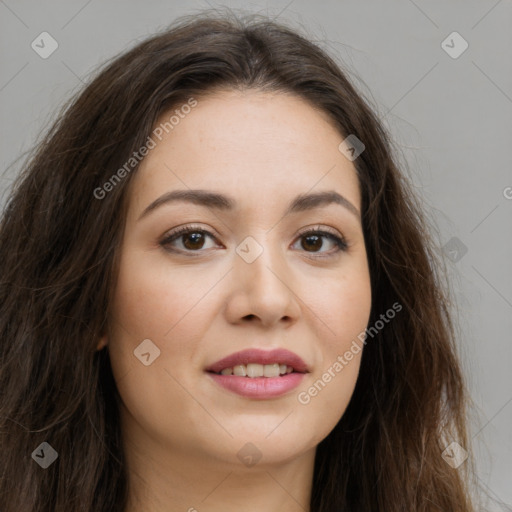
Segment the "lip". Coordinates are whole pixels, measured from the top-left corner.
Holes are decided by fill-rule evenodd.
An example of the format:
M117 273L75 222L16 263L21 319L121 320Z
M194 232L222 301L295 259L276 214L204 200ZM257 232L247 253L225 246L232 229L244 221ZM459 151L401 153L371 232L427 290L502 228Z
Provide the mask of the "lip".
M242 351L234 353L214 363L205 370L209 372L219 373L226 368L231 368L238 365L245 365L251 363L266 365L275 363L284 364L293 368L296 373L305 373L309 372L309 368L302 358L290 351L285 349L275 349L270 351L266 351L259 349L247 349Z
M285 349L276 349L269 351L265 351L258 349L248 349L230 355L214 363L205 370L214 381L222 387L241 396L255 399L264 400L284 395L298 386L309 371L307 364L296 354ZM218 374L225 368L231 368L238 365L245 365L250 363L260 364L264 365L274 363L285 364L293 368L294 372L276 377L263 377L251 378L239 376Z

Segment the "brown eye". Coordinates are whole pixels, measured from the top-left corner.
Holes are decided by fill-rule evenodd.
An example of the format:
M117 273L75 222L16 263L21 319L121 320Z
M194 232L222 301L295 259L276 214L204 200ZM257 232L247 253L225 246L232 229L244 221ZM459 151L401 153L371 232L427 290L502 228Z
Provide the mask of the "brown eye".
M159 244L167 251L192 255L200 255L204 250L213 248L217 240L213 234L205 230L191 226L184 226L173 231L166 236ZM316 229L302 233L299 237L301 244L300 250L315 254L315 257L327 257L334 256L340 251L347 251L348 245L345 240L341 237L329 232ZM206 242L209 237L215 243L208 247Z
M199 232L191 232L190 234L186 234L181 236L182 242L185 248L190 250L194 250L201 249L204 244L204 234Z
M205 230L188 226L186 226L169 233L160 243L160 245L170 252L180 252L184 253L191 252L202 252L203 249L207 249L212 247L205 247L208 237L215 242L215 238L212 234Z
M322 248L323 242L322 237L315 235L307 235L309 236L302 237L302 241L301 245L305 250L310 251L316 251Z
M312 253L318 253L319 257L332 256L341 251L347 250L348 245L344 239L332 233L320 230L311 230L306 232L305 232L300 235L301 247L304 251ZM322 250L326 246L327 246L327 250ZM325 240L329 240L326 245ZM331 245L331 249L329 251L329 245Z

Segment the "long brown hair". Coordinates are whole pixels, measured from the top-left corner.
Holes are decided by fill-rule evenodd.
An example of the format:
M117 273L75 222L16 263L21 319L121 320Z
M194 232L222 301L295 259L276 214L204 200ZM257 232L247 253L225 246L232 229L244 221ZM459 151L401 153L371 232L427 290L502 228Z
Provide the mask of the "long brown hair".
M390 138L362 94L357 92L333 58L295 30L263 17L209 14L180 18L171 28L140 43L112 61L67 105L26 164L10 194L0 225L0 511L9 512L123 511L127 501L127 476L121 444L117 392L107 350L95 351L99 339L108 329L112 291L116 283L117 260L126 212L126 191L137 165L99 198L98 191L147 140L161 114L217 88L283 91L295 94L329 115L343 137L353 134L365 144L365 150L354 162L360 182L364 234L371 276L372 300L371 325L396 301L404 309L365 346L355 392L341 420L316 449L311 512L367 511L473 511L468 487L472 457L455 469L443 459L443 449L454 441L470 453L466 413L468 397L457 354L450 304L439 258L420 204L392 153ZM59 454L57 460L44 470L36 462L33 453L45 441Z

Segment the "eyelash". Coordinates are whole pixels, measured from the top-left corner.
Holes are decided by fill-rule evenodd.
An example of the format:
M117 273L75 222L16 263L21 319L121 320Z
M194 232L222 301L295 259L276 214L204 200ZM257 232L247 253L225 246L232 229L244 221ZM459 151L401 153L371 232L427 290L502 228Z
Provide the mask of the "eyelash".
M176 253L185 254L195 257L199 256L202 251L201 249L194 251L190 250L172 249L168 248L170 243L178 239L185 234L200 233L208 236L218 242L216 236L208 231L196 226L191 225L178 228L168 234L159 244L167 251ZM341 251L347 251L348 247L347 241L342 237L328 231L324 228L317 227L313 229L307 228L298 234L298 239L313 235L321 236L330 239L337 246L337 250L328 253L318 252L311 252L311 254L320 254L320 256L312 256L315 258L327 258L336 256Z

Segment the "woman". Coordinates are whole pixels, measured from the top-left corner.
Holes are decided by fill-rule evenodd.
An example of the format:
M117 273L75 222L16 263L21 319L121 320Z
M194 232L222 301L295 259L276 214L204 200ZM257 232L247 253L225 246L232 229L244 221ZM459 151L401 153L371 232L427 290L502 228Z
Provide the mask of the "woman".
M466 427L466 391L457 357L447 297L425 221L408 184L393 161L389 140L378 119L328 55L289 28L263 18L205 17L182 18L168 30L141 43L110 63L65 110L22 173L4 212L0 231L1 271L0 331L1 447L0 511L49 511L277 510L294 511L472 511L468 488L471 458Z

